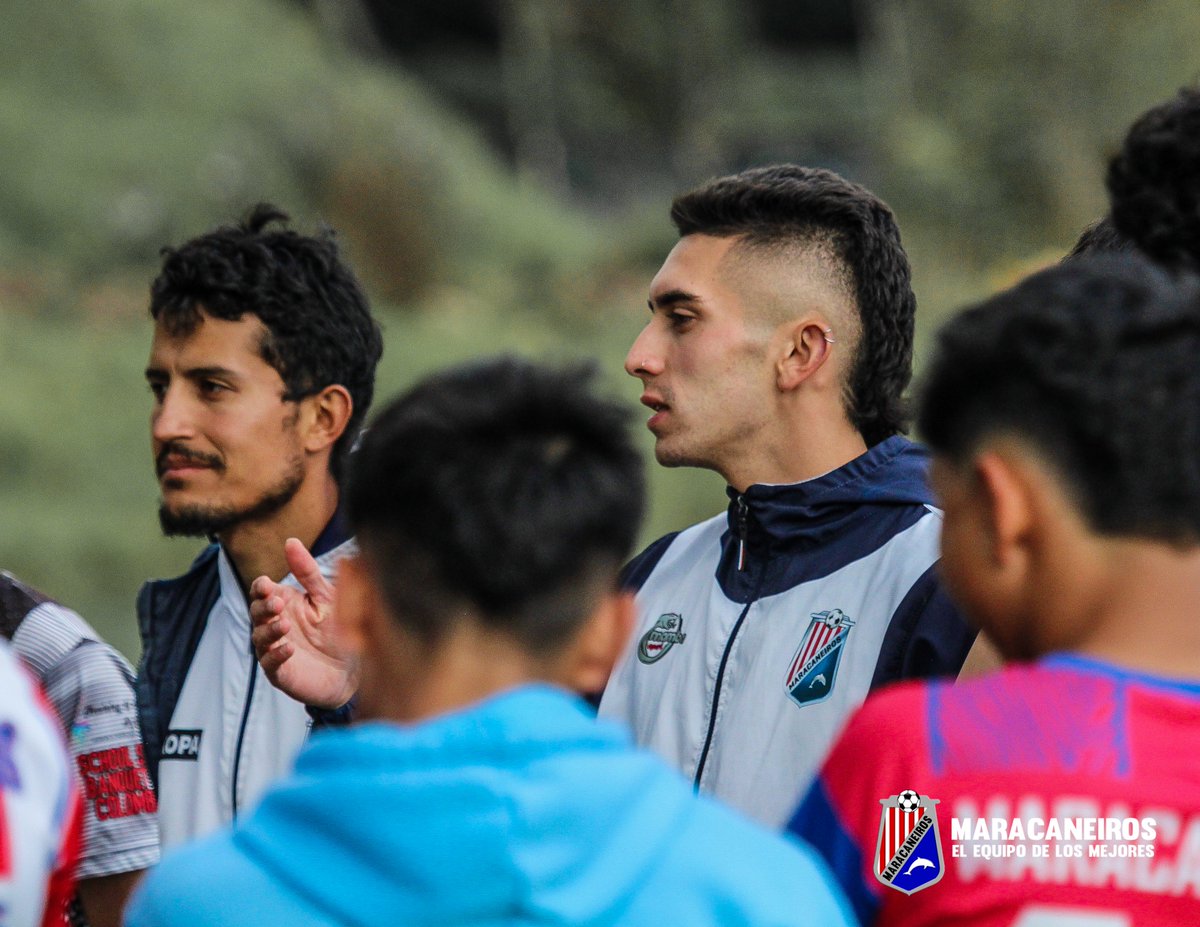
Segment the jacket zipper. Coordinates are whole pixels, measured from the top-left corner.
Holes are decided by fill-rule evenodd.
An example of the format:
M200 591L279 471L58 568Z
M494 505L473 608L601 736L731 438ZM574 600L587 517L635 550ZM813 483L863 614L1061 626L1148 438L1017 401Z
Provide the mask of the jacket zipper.
M739 616L727 640L718 669L710 709L709 721L704 743L693 782L694 789L698 792L704 770L711 748L715 730L718 703L731 650L750 609L759 597L765 570L763 570L755 586L755 590ZM739 542L738 565L739 572L744 569L745 547L748 534L748 507L743 496L739 495L736 500L735 527Z
M739 572L744 570L745 560L745 551L748 532L748 507L743 495L738 494L736 501L735 529L738 540L738 564L737 568Z
M238 778L243 745L253 698L257 674L257 659L251 646L250 674L247 693L239 728L232 773L232 816L235 821L238 813Z
M719 666L710 708L710 716L705 740L696 771L693 784L695 791L699 790L702 776L712 743L715 729L718 703L728 659L734 642L747 615L757 595L744 608L733 628L727 641Z

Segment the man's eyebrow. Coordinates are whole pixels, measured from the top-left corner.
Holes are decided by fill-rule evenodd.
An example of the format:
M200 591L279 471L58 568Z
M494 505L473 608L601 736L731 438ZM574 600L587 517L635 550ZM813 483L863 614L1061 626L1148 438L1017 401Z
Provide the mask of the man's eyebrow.
M702 301L698 295L679 289L671 289L648 300L647 305L653 313L656 308L668 308L681 303L701 303Z
M190 367L183 372L183 376L189 379L196 380L211 378L232 379L240 379L241 375L237 371L219 366ZM145 375L147 379L164 377L169 374L162 368L150 366L146 368Z
M207 366L190 368L183 371L183 375L189 379L195 380L212 378L231 379L240 379L241 375L237 371L219 366Z

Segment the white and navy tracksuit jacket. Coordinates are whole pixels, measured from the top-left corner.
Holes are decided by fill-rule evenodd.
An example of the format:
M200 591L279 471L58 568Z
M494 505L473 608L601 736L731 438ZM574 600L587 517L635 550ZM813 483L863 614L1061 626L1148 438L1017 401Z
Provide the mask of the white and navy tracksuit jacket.
M874 686L899 679L956 673L975 637L942 592L936 575L941 519L927 488L925 452L902 437L892 437L832 473L796 485L753 485L740 495L732 490L729 512L657 541L626 567L625 581L638 591L638 626L603 695L599 714L628 722L638 743L659 753L703 789L771 827L781 826L791 814L844 721Z
M201 837L238 818L240 812L254 804L269 785L289 771L313 721L328 723L344 720L344 712L313 712L269 684L252 651L249 605L232 565L218 544L206 548L183 577L146 583L138 597L138 614L144 650L135 689L148 770L157 790L161 844L164 849ZM311 550L327 579L332 577L339 559L354 550L338 513L315 542Z

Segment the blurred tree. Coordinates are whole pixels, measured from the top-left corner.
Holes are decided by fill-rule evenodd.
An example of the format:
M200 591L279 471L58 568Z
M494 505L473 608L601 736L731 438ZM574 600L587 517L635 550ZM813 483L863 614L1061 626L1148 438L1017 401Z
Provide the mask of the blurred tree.
M500 50L499 62L502 81L506 122L518 174L532 187L544 186L561 194L568 192L567 149L559 128L560 116L556 89L559 69L555 53L567 37L563 22L566 7L555 0L506 0L499 4Z
M831 167L877 190L899 214L922 307L918 347L942 314L1064 250L1080 227L1103 210L1102 164L1132 118L1191 79L1200 8L1193 0L1069 0L1042 6L1008 0L426 0L120 0L114 3L9 4L0 40L0 423L0 562L80 607L133 649L130 602L141 578L180 570L196 547L159 538L145 442L145 290L159 247L236 216L258 198L279 201L305 229L322 217L337 227L385 318L387 341L380 396L441 364L504 348L562 357L595 355L633 403L636 391L621 371L622 356L642 320L646 284L674 237L665 211L671 195L710 175L784 159ZM719 480L694 471L653 468L651 535L695 521L724 504Z
M873 159L881 166L893 203L969 260L983 266L1006 255L1026 254L1048 244L1062 246L1105 209L1101 179L1107 155L1135 115L1195 77L1194 46L1200 31L1200 6L1188 0L1065 0L1047 5L1010 2L962 3L955 0L876 0L857 4L865 35L863 59L879 129Z
M606 0L509 0L448 5L432 0L414 0L402 5L383 0L366 0L383 41L404 68L429 81L442 95L485 126L491 139L528 180L602 208L650 197L660 199L711 174L763 160L800 159L843 165L856 163L866 126L857 118L860 81L854 54L857 21L840 0ZM845 115L836 125L825 116L831 109Z

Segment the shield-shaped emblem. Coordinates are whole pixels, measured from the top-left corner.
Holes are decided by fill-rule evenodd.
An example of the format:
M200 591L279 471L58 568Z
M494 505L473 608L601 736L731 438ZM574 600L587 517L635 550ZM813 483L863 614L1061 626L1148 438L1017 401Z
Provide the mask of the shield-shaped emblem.
M936 810L937 800L910 789L880 800L882 808L877 850L873 867L876 878L885 885L909 895L941 881L945 871L937 825Z
M821 701L832 691L843 648L850 630L856 624L843 611L836 609L813 613L810 624L793 658L786 680L786 688L790 697L800 705Z

